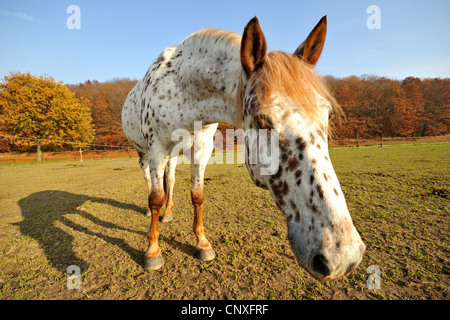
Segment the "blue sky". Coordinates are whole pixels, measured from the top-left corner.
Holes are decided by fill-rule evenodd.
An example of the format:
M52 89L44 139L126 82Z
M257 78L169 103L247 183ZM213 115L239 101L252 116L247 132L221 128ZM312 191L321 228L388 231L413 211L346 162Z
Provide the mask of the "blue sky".
M241 33L249 20L256 15L266 36L269 50L281 50L293 52L323 15L327 15L328 31L325 47L316 68L320 74L341 77L369 74L399 79L409 76L450 78L450 1L446 0L393 0L389 1L373 0L316 0L312 1L292 0L225 0L144 1L132 0L121 1L77 0L0 0L0 78L12 71L29 72L35 75L47 75L65 83L79 83L88 80L104 81L124 77L139 79L143 76L153 60L164 48L174 45L190 34L204 27L211 26ZM81 11L81 30L69 30L65 24L70 15L66 11L71 4L78 5ZM369 5L376 5L380 8L381 28L370 30L365 24L370 15L366 11Z

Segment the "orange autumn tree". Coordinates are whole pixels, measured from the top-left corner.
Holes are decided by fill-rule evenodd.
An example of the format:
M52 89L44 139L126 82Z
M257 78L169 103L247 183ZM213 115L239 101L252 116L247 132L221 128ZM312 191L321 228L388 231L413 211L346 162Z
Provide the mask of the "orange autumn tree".
M83 98L79 99L66 86L50 77L37 77L30 74L16 72L6 76L0 84L0 133L14 150L25 151L32 149L37 150L37 160L42 161L42 150L69 149L84 147L94 139L94 130L90 110L87 105L87 100Z
M123 146L128 145L131 147L122 129L121 112L125 99L132 88L136 85L137 81L126 78L114 79L105 82L89 81L75 85L68 86L70 90L74 92L77 97L83 97L88 99L88 105L91 111L94 125L95 123L96 133L94 143L100 145L106 145Z

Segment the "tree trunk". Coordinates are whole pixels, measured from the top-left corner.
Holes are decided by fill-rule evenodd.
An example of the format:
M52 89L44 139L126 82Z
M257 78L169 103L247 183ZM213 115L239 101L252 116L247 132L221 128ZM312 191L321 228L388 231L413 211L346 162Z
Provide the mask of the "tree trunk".
M42 152L40 140L39 138L37 141L37 156L36 161L42 161Z
M357 127L356 132L356 136L357 144L357 148L359 148L359 132Z

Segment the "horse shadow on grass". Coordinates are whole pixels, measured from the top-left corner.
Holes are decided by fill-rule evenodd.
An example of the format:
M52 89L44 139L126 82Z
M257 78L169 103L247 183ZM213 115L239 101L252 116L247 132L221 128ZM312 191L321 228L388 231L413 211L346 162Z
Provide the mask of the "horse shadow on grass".
M19 226L22 234L30 237L38 241L40 247L44 252L51 265L58 270L65 273L69 265L75 265L81 268L81 270L86 270L88 266L75 252L73 246L74 236L66 232L56 225L62 224L74 230L103 240L120 248L127 253L138 264L143 265L143 251L137 250L129 245L124 239L113 237L92 231L68 218L71 215L78 215L102 227L136 233L145 237L146 233L122 227L110 222L104 221L83 209L82 205L87 201L102 203L121 209L129 210L133 211L137 214L142 214L145 210L138 206L100 197L93 197L61 191L49 190L31 194L31 195L18 201L24 219L21 223L14 224ZM95 242L91 242L89 246L95 246Z
M106 204L120 209L133 211L137 215L144 215L146 209L135 205L121 202L111 199L84 195L55 190L48 190L34 193L18 201L24 220L13 225L19 226L22 235L28 236L36 240L52 266L65 274L69 265L75 265L86 271L89 265L77 255L73 248L74 236L59 228L57 224L62 224L74 230L103 240L118 247L128 254L138 265L144 266L144 251L133 248L122 238L113 237L90 230L82 225L75 223L70 219L70 215L78 215L101 227L124 231L138 234L144 238L146 237L146 232L129 229L101 219L91 214L81 206L88 201ZM195 247L161 235L161 240L189 255L195 255ZM95 248L95 240L88 245ZM87 250L96 250L90 248ZM148 222L150 227L150 219Z

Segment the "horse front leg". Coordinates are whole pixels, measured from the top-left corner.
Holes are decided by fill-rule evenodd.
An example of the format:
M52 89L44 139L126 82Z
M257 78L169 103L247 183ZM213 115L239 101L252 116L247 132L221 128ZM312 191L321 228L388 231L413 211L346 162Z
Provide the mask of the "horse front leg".
M139 164L144 173L144 178L147 186L148 196L150 196L152 189L151 178L150 173L149 162L147 154L144 153L140 151L138 151L139 159ZM145 215L147 216L151 216L151 211L149 207L146 211Z
M148 241L148 247L145 254L145 270L156 270L160 268L164 265L164 262L159 245L159 233L158 224L160 211L165 201L166 197L164 189L164 168L168 159L150 159L150 167L152 187L151 193L149 196L149 209L151 213L151 224L150 229L147 235Z
M203 222L203 202L204 196L201 188L191 190L191 195L194 208L194 217L193 230L197 240L196 250L199 259L203 261L209 261L214 259L216 255L210 243L207 239L205 233Z
M214 259L216 255L209 241L207 240L203 223L203 213L204 191L204 172L206 168L206 165L211 154L214 144L212 137L210 139L206 135L204 143L203 141L201 150L195 150L194 157L194 163L191 164L191 179L192 183L191 196L194 209L194 217L193 230L197 240L196 248L199 259L203 261L209 261Z

